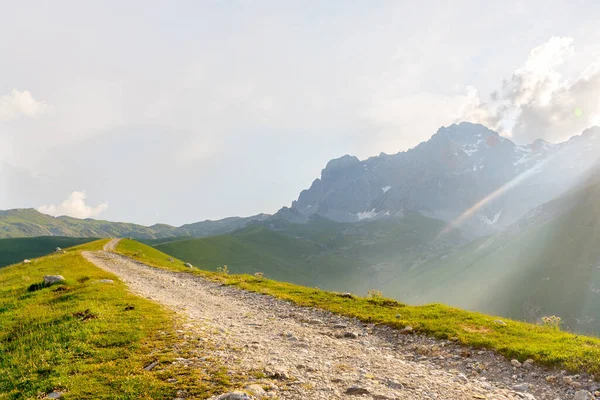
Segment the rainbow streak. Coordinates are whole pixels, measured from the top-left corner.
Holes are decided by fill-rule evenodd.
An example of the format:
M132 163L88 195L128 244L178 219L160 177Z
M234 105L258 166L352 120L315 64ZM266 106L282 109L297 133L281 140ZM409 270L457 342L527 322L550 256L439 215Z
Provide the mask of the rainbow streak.
M484 198L468 209L456 219L452 221L442 230L438 236L439 238L449 233L454 229L459 227L463 222L471 217L480 209L487 204L509 191L534 174L538 172L541 167L554 157L549 157L538 164L517 176Z

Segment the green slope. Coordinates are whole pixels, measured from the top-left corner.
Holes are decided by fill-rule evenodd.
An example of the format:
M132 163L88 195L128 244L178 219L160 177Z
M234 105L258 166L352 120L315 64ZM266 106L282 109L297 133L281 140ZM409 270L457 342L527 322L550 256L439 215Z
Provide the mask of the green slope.
M258 226L251 226L231 234L209 238L175 241L156 245L157 249L212 271L225 264L235 273L263 272L268 278L332 290L363 293L372 288L379 289L387 296L417 304L440 302L464 308L535 322L548 315L559 315L566 329L600 334L600 186L600 181L590 181L585 188L541 206L525 217L507 232L458 246L461 242L459 232L440 240L435 240L444 223L412 213L400 220L375 221L364 223L339 223L317 218L305 224L269 220Z
M155 245L157 249L189 262L201 268L213 271L226 264L233 273L249 273L262 272L269 278L333 290L342 290L365 293L372 288L378 288L392 277L396 276L419 260L435 256L438 252L461 242L459 232L439 241L435 238L443 226L442 222L415 214L411 214L402 219L358 223L339 223L323 219L316 219L304 224L295 224L281 221L276 224L276 230L268 229L274 224L271 220L259 225L253 225L228 235L168 242Z
M149 227L136 224L89 219L80 219L64 216L56 218L39 212L33 209L14 209L16 210L0 211L0 238L51 236L90 237L133 237L139 239L160 239L187 236L200 237L228 233L241 228L253 221L262 221L268 216L264 214L248 217L232 217L216 221L209 220L176 227L164 224L157 224Z
M59 253L36 259L33 263L13 265L0 270L0 399L40 399L55 391L62 393L64 399L120 399L127 400L176 398L179 390L185 388L191 398L206 398L227 391L237 382L237 377L224 374L233 369L225 369L221 361L208 356L205 350L213 344L209 341L183 340L180 320L170 311L158 304L130 293L126 285L115 276L93 265L84 258L80 251L101 250L107 239L68 249L67 254ZM175 362L177 357L190 357L193 355L206 361L202 365L184 366ZM66 278L64 282L49 286L43 286L43 277L50 274L59 274ZM148 371L143 368L156 360L158 367ZM109 278L113 283L101 282Z
M19 262L25 259L35 258L49 254L55 251L57 247L65 248L89 242L96 239L90 238L51 237L38 237L34 238L0 239L0 267L2 267Z
M88 219L79 219L68 217L54 217L43 214L33 209L15 209L17 210L0 211L0 238L51 236L88 237L127 237L131 236L147 238L153 238L159 236L176 236L175 232L176 228L167 225L156 228L127 223L122 223Z
M540 207L529 219L523 228L480 240L458 249L446 257L433 260L409 271L402 278L390 282L388 293L416 303L439 301L462 307L533 321L539 320L542 316L559 315L569 329L600 334L600 184L594 184L585 189Z

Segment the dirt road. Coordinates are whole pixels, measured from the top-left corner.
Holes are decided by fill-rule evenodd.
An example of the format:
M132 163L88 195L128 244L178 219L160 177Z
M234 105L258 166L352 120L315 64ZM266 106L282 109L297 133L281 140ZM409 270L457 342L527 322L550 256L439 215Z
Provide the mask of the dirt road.
M226 341L239 351L218 355L228 362L235 361L240 368L265 371L266 375L273 377L270 391L264 396L285 399L341 399L354 398L377 399L564 399L571 398L574 391L546 382L545 376L550 373L535 367L531 370L517 369L502 357L490 351L469 351L448 341L438 341L418 335L404 335L389 328L373 326L318 310L303 308L269 297L218 284L190 274L171 272L147 266L112 252L119 241L115 239L108 243L103 252L85 252L85 257L99 267L115 274L128 285L132 292L162 304L204 326L203 333L210 332L214 341Z

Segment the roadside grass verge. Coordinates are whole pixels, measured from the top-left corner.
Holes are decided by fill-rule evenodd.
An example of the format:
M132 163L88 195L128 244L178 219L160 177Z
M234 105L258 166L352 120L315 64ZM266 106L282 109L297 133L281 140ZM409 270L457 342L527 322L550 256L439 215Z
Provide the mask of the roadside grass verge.
M171 312L155 303L129 293L126 287L117 277L94 266L81 255L81 250L100 250L108 240L101 240L67 249L66 254L56 254L33 260L31 264L19 264L0 269L0 399L29 399L42 398L52 391L62 392L65 399L148 399L177 397L177 390L186 390L189 395L205 398L225 390L230 386L232 378L223 367L209 360L200 368L189 368L171 363L177 357L197 357L202 350L198 342L182 344L181 321ZM62 275L66 282L49 286L42 285L44 275ZM143 368L156 361L156 367L149 372ZM100 283L101 279L112 279L114 283ZM167 382L168 378L177 378L177 384Z
M469 346L494 350L509 358L515 358L523 361L530 358L541 364L562 368L575 372L587 372L596 375L600 374L600 338L583 336L556 329L463 310L439 304L433 304L421 306L409 306L387 298L344 297L337 293L246 275L231 275L186 268L180 260L169 261L170 256L153 248L131 240L121 240L116 251L152 266L176 271L196 274L221 283L268 295L295 303L301 306L316 307L338 314L356 318L367 323L382 324L398 329L410 326L416 332L442 339L450 339Z

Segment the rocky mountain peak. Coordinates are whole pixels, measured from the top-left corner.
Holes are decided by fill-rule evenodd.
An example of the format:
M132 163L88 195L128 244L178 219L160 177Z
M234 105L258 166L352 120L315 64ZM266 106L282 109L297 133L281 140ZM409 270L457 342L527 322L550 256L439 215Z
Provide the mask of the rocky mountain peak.
M439 128L437 132L434 136L446 137L454 141L464 141L468 142L489 136L500 137L498 133L482 125L468 122L461 122L461 123Z
M528 145L521 146L480 124L464 122L441 128L427 141L410 150L391 155L383 154L364 160L348 155L330 161L323 170L320 179L316 179L309 189L303 191L289 209L283 209L275 217L299 222L315 215L338 221L347 222L386 218L401 218L407 212L419 212L425 215L449 221L455 219L471 207L511 182L510 188L480 209L464 227L472 233L481 234L492 233L507 226L532 208L551 199L570 187L567 183L586 171L597 158L597 146L589 139L600 137L600 128L591 128L578 137L562 144L552 144L540 139Z
M360 164L360 160L357 157L349 155L345 155L341 157L336 159L334 159L329 161L324 169L331 170L345 168L353 166Z

